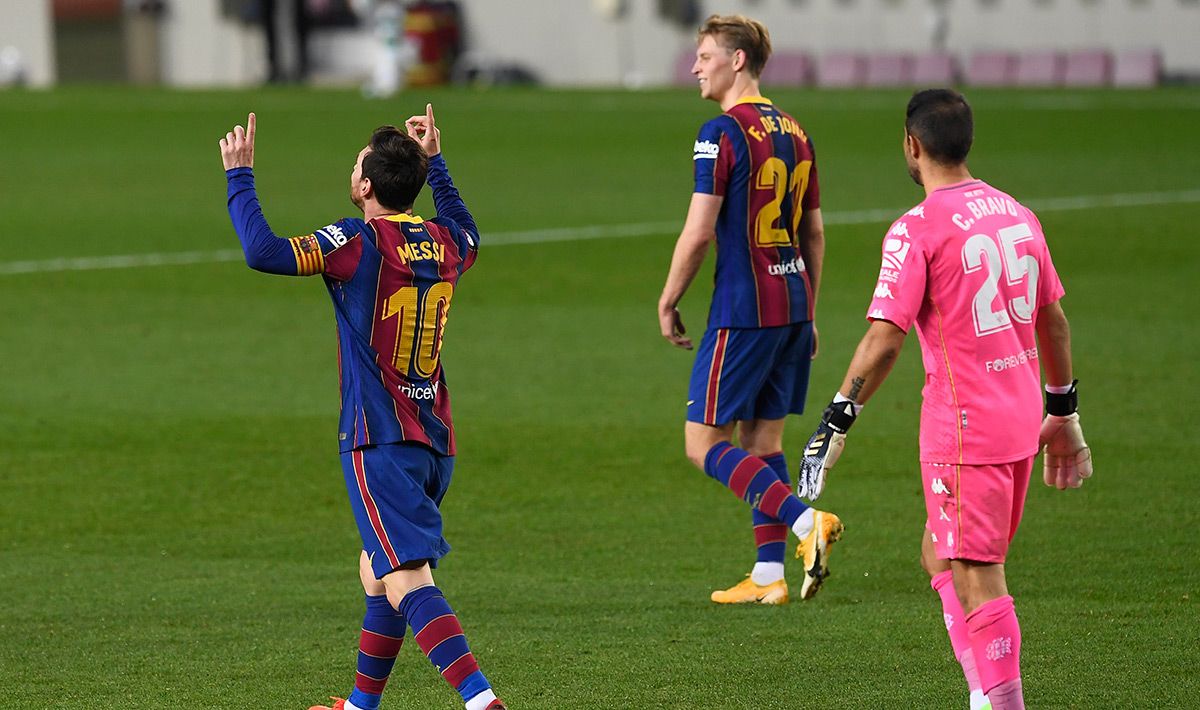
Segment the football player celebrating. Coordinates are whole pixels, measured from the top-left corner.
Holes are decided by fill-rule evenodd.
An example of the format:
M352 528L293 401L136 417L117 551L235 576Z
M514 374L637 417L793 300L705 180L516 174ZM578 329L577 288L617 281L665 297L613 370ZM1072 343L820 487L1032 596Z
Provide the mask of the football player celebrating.
M698 79L701 97L717 102L725 113L702 125L694 147L694 192L657 308L662 336L675 346L691 349L677 306L703 262L710 245L716 243L715 284L707 327L695 360L689 389L685 429L685 446L687 458L750 505L758 560L745 581L710 595L713 602L780 604L789 601L783 561L789 529L798 536L805 569L801 598L816 595L827 572L829 545L838 540L844 527L836 515L811 509L792 493L781 440L787 414L803 412L808 382L809 364L817 349L813 320L825 246L813 142L794 119L760 94L758 78L772 50L767 30L761 23L745 17L712 15L700 29L693 73ZM731 443L736 426L740 447Z
M973 140L973 114L965 99L955 91L936 89L916 92L907 106L903 149L910 175L925 191L926 199L894 223L883 240L882 268L868 313L869 327L854 355L842 385L807 446L800 473L800 494L815 501L844 445L847 430L890 371L910 327L916 327L926 373L920 428L920 459L927 518L922 540L922 561L941 600L947 631L971 692L970 708L1023 708L1020 668L1021 633L1004 573L1006 554L1020 521L1034 458L1040 449L1044 454L1044 482L1061 490L1079 487L1092 473L1092 461L1079 424L1067 318L1059 302L1064 293L1037 217L1013 198L971 175L965 162ZM1039 362L1046 375L1044 421Z
M408 626L421 649L470 710L503 710L469 648L458 619L432 578L431 568L448 552L439 507L450 483L456 449L449 397L440 357L447 316L458 279L476 262L480 233L448 174L430 104L425 114L408 118L403 131L392 125L378 128L358 155L350 179L350 198L363 217L345 218L309 234L288 239L277 238L264 218L256 193L253 172L256 115L250 113L246 128L237 126L219 142L228 184L228 209L249 266L267 273L304 276L321 274L333 302L339 345L341 412L338 438L345 481L362 542L358 571L366 596L354 688L349 697L311 710L376 710ZM428 221L413 214L412 205L426 180L431 187L438 216Z

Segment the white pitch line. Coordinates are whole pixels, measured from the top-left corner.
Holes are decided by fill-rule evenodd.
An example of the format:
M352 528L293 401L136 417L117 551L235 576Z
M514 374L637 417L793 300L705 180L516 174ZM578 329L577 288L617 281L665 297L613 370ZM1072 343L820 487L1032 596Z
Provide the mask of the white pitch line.
M241 261L244 255L240 249L155 253L0 262L0 275L81 271ZM678 221L633 223L485 233L485 246L499 246L662 235L675 235L682 225L682 217ZM1200 189L1139 193L1126 193L1031 199L1023 203L1040 212L1195 203L1200 203ZM856 225L891 222L908 208L894 208L828 212L823 215L826 225Z

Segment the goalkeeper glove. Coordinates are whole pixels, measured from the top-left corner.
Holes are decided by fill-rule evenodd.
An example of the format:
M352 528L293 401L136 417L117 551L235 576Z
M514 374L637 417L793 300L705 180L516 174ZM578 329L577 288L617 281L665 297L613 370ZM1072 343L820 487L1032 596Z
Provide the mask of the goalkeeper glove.
M830 403L824 411L821 422L816 431L809 440L805 448L798 477L798 495L813 501L817 500L824 488L827 473L835 464L843 450L846 433L854 421L861 406L847 399Z
M1077 410L1077 380L1072 382L1070 392L1059 394L1046 392L1046 416L1042 424L1039 436L1039 442L1044 458L1044 483L1062 490L1081 487L1084 479L1091 477L1093 470L1090 449L1084 440Z

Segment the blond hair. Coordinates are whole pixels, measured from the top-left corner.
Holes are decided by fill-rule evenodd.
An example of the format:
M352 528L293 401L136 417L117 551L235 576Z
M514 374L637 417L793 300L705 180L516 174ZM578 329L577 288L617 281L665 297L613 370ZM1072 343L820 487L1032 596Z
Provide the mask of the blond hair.
M698 31L698 40L710 35L723 47L730 51L742 50L746 57L746 66L750 74L756 78L760 75L772 51L770 38L766 27L760 22L740 14L730 15L721 15L713 14L707 18Z

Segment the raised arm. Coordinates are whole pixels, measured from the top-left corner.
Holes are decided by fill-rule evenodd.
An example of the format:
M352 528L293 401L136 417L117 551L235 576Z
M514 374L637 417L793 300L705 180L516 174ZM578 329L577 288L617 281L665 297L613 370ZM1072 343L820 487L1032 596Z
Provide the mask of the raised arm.
M232 222L242 246L248 266L256 270L274 274L296 275L299 269L289 240L279 238L271 229L262 212L256 193L253 171L256 116L250 112L245 130L238 124L219 141L220 148L227 179L227 205Z
M411 117L404 122L408 135L419 142L429 158L427 181L431 188L437 216L450 219L468 231L477 242L479 238L478 228L452 180L444 159L441 154L440 139L440 132L435 123L432 104L427 104L425 114Z
M700 193L693 193L685 223L675 247L667 279L658 304L658 313L662 337L678 347L691 350L693 341L685 336L686 330L677 309L677 305L700 269L710 245L716 238L715 226L723 200L722 196Z

